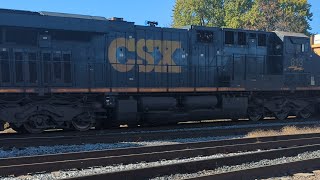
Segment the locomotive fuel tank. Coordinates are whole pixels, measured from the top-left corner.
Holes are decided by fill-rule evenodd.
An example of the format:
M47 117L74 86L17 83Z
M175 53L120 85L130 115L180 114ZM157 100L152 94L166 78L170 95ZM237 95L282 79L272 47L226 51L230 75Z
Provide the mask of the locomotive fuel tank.
M209 119L217 115L218 98L215 96L189 96L184 98L183 104L185 109L185 112L187 112L188 120L198 120Z
M185 98L184 102L185 108L189 110L204 109L215 109L218 103L218 100L216 96L189 96Z
M175 98L173 97L142 97L141 100L141 106L140 106L142 110L146 112L151 111L171 111L176 108L177 104L177 102Z
M128 99L126 100L118 100L117 104L116 117L118 122L121 123L126 123L131 124L137 121L138 108L137 101L134 99Z
M213 95L211 96L196 96L174 97L142 97L140 102L140 107L144 113L143 114L143 121L150 122L156 124L161 124L161 122L168 122L175 123L183 121L192 121L207 120L217 118L241 118L246 117L246 110L248 106L248 97L235 97L217 96Z
M172 117L174 117L176 113L174 111L177 107L177 102L176 98L172 97L142 97L140 100L140 108L143 113L143 117L142 121L145 123L154 124L165 124L169 122L175 123L177 120Z
M222 105L224 114L224 117L233 118L245 118L247 114L248 102L248 97L223 97Z

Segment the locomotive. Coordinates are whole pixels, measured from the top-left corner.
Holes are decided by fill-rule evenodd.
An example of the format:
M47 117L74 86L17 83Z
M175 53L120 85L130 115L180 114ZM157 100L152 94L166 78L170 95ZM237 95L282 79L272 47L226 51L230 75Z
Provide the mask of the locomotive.
M93 127L98 128L119 127L122 123L130 126L143 125L163 125L184 121L226 118L236 120L242 118L248 118L253 121L258 121L271 116L283 121L291 114L307 119L317 112L320 94L320 36L309 37L304 34L278 31L272 32L210 27L190 26L178 29L156 27L156 22L149 22L151 26L142 26L116 18L107 19L102 17L50 12L36 12L4 9L0 10L0 130L7 121L13 129L19 132L40 133L48 129L58 128L85 131Z

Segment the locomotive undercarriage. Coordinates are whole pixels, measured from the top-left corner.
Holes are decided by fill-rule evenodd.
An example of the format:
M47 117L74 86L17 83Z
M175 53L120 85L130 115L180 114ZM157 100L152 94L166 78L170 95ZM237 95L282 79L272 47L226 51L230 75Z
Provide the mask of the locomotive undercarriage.
M8 95L0 97L0 123L9 122L11 128L19 132L26 133L40 133L48 129L59 129L85 131L95 126L96 129L118 127L122 124L127 124L130 126L143 125L141 126L153 125L175 124L179 122L197 120L218 119L222 118L235 120L244 118L248 118L253 121L258 121L268 117L274 117L279 120L285 120L288 116L292 115L307 119L317 112L318 100L316 95L302 92L281 94L271 93L244 93L232 92L234 93L187 94L172 94L168 95L160 94L156 95L152 94L147 94L143 95L139 94L119 94L110 96L98 95L84 95L86 94L59 96L18 96Z
M287 119L289 115L300 117L298 118L307 119L316 113L316 109L318 105L318 102L316 98L306 97L297 95L291 96L287 96L281 95L283 96L274 96L265 98L262 96L255 96L251 97L251 100L249 104L248 113L248 118L253 121L263 120L266 117L273 117L279 120L283 120Z
M20 98L15 97L14 99L10 96L5 96L0 101L0 117L3 122L9 122L11 128L19 132L26 133L40 133L48 129L75 129L81 131L89 130L94 124L94 112L99 111L100 105L94 101L91 102L92 97L88 98L87 96L52 96L48 97L28 96Z

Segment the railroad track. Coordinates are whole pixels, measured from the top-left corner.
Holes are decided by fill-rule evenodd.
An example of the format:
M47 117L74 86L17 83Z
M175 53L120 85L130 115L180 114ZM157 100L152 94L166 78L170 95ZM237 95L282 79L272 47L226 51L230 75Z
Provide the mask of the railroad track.
M254 162L265 159L295 156L301 153L320 150L320 134L307 134L303 135L281 136L272 137L252 138L205 142L159 146L142 147L101 151L86 152L62 154L4 159L0 159L0 177L12 175L18 176L30 173L45 172L49 172L72 169L83 169L91 167L104 166L113 166L119 164L133 164L143 162L154 162L165 159L167 160L184 159L194 157L205 157L220 154L225 154L225 156L218 158L205 158L199 160L160 165L123 171L119 171L74 178L72 179L147 179L167 175L181 173L192 173L208 169L214 169L218 167L236 165L248 162ZM262 174L267 175L276 175L272 171L275 167L266 167L269 174L260 168L222 174L217 174L200 178L209 179L217 178L226 179L243 177L244 179L248 179L245 173L251 173L258 176ZM314 160L308 160L306 164L296 163L293 169L300 170L304 167L313 168L319 168L320 164L311 162L319 162L319 158ZM291 165L282 166L282 170L287 170ZM229 155L226 154L239 153L235 155Z
M201 127L183 126L184 128L177 126L171 129L167 127L163 129L159 128L150 130L146 129L137 129L129 131L114 130L108 133L107 131L99 132L90 132L90 134L83 134L79 133L71 134L70 133L64 134L53 134L50 137L48 134L36 136L12 136L14 137L6 136L0 136L0 144L3 149L19 148L44 146L63 145L74 145L89 144L106 143L129 142L135 142L157 140L161 140L185 138L210 137L217 136L242 136L256 129L267 130L279 130L286 126L291 125L298 127L312 127L319 126L319 121L307 121L305 122L301 121L293 122L289 121L280 123L272 121L263 121L258 124L250 122L246 122L224 126L215 126L211 125L207 127Z

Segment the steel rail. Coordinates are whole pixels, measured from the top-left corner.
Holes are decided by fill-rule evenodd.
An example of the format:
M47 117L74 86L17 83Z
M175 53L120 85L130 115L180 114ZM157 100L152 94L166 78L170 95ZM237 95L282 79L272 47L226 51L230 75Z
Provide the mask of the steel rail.
M240 139L195 143L182 144L162 146L141 147L137 148L120 149L105 151L84 152L43 156L27 157L0 159L0 176L15 175L20 175L45 171L50 172L65 169L82 168L86 168L94 166L105 166L117 164L127 164L141 162L152 162L164 159L169 159L184 158L202 156L208 156L221 153L232 153L257 150L278 148L280 147L284 148L294 146L302 146L310 144L320 144L320 138L319 134L309 134L307 135L302 135L271 137L258 138Z
M291 157L309 151L313 151L320 150L320 143L315 145L310 145L297 147L285 148L280 149L263 151L247 154L226 157L214 159L210 159L179 163L152 167L122 171L115 172L109 173L97 174L88 176L69 178L71 180L102 180L106 179L110 180L117 179L124 179L128 180L135 179L148 179L156 177L175 174L194 173L204 170L214 169L219 167L237 165L250 162L255 162L260 161L266 159L274 159L284 157Z
M291 142L296 141L315 139L320 138L320 133L316 133L312 134L291 135L283 136L278 136L262 137L252 138L232 139L215 141L211 141L188 143L157 146L134 147L132 148L124 148L108 150L81 152L68 153L56 154L43 155L33 156L20 157L8 158L0 158L0 166L8 166L22 164L28 164L44 162L50 162L67 160L80 159L99 157L116 156L144 153L168 151L199 148L208 147L224 146L231 145L238 145L245 144L266 142L275 141L286 141L290 140Z
M65 145L76 145L87 144L106 143L129 142L134 142L156 140L162 140L178 138L192 138L199 137L222 136L242 136L252 131L257 129L266 130L279 130L286 126L286 123L280 125L270 126L268 122L267 124L261 124L261 127L257 127L239 128L234 127L226 129L220 128L222 129L202 129L200 130L196 128L194 129L190 129L174 131L168 131L160 132L156 130L154 131L140 132L138 131L130 133L116 133L89 135L60 136L52 137L33 137L25 138L21 137L13 138L0 138L1 148L6 149L16 148L33 147L42 146ZM299 124L295 127L310 127L319 126L319 124L311 123L309 124Z
M228 120L215 122L188 123L168 126L150 127L142 127L120 128L116 129L96 130L92 130L83 132L75 131L46 131L41 134L28 134L8 133L4 133L0 134L0 139L17 138L46 138L55 136L56 137L63 136L68 137L72 137L82 135L80 136L102 135L114 135L123 133L134 134L138 132L150 132L150 133L159 131L174 130L180 130L182 131L186 129L209 128L222 128L220 129L227 128L235 128L235 126L258 125L262 126L262 127L274 124L280 124L293 125L300 124L311 125L315 125L319 124L318 119L307 119L309 120L301 119L295 119L293 120L284 121L274 120L265 120L254 122L247 120L232 121Z

